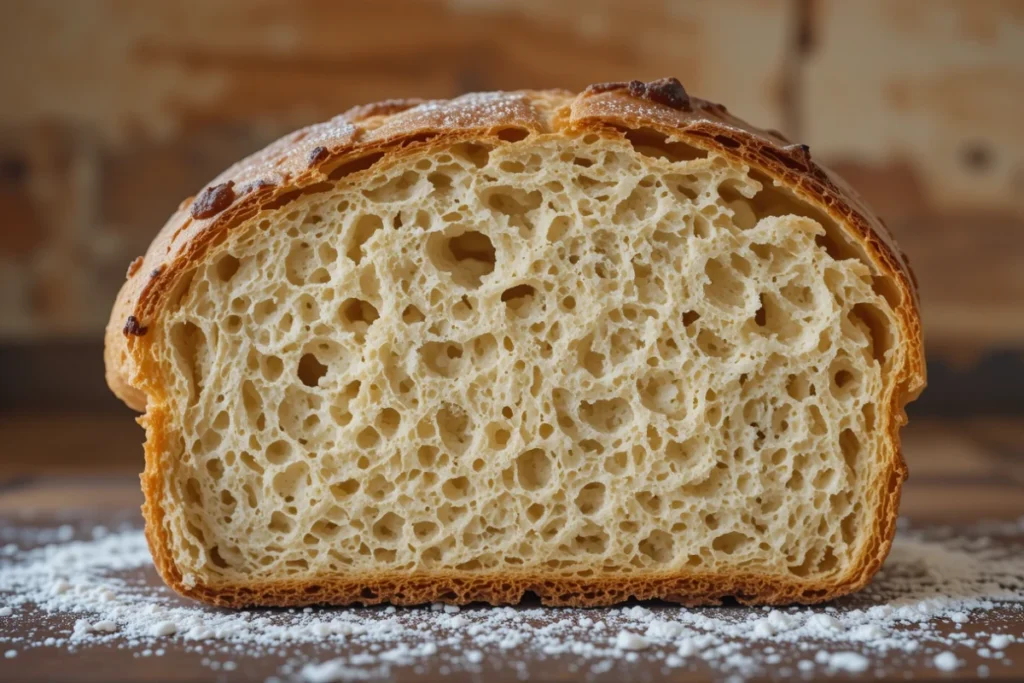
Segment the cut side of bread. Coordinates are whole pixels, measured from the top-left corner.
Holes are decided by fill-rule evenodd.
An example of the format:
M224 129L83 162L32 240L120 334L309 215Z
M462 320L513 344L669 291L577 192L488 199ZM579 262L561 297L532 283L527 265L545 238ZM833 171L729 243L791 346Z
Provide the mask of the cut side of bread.
M813 162L807 149L751 127L669 80L593 86L578 97L564 92L489 93L433 102L395 101L364 107L290 136L225 172L173 216L145 256L133 264L108 328L106 360L112 389L139 410L147 431L144 514L156 565L169 585L186 595L226 606L330 603L517 602L530 591L549 604L600 605L637 597L706 605L730 597L749 603L817 602L850 592L867 582L889 552L905 470L897 438L905 404L924 387L924 359L913 280L904 257L879 222L844 185Z

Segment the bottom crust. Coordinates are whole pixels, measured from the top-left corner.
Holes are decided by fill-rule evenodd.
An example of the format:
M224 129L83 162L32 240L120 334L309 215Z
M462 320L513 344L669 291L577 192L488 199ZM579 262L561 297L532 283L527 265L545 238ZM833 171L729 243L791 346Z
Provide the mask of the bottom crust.
M148 527L147 534L158 570L169 586L184 596L222 607L292 607L312 605L418 605L437 602L460 605L477 602L495 605L516 605L531 593L547 606L592 607L610 606L630 600L661 600L689 607L720 605L726 599L749 605L811 604L830 600L858 590L866 584L888 552L889 543L885 543L873 560L850 577L833 582L795 582L786 578L752 574L729 574L618 576L595 578L572 578L538 574L530 575L489 574L472 575L412 573L354 577L325 577L321 580L291 580L245 584L209 586L190 575L187 580L171 562L166 548L157 547Z
M776 605L818 602L836 597L834 589L792 584L754 576L634 577L587 579L500 576L496 575L468 577L409 575L404 577L353 579L326 579L321 582L298 581L221 587L172 585L184 595L221 607L277 607L315 605L373 605L383 603L398 605L417 605L436 602L460 605L477 602L495 605L516 605L529 593L536 595L542 604L547 606L590 607L610 606L630 600L662 600L690 607L719 605L727 597L743 604ZM857 587L851 586L838 594L846 594Z

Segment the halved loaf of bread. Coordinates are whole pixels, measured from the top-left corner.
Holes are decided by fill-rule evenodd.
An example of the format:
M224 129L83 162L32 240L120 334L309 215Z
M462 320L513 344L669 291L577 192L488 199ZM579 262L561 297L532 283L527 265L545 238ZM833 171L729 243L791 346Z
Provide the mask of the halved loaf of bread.
M146 415L145 519L155 562L168 584L185 595L228 606L327 603L517 602L530 591L549 604L601 606L637 596L706 605L730 596L747 603L815 602L856 590L878 569L890 546L905 469L898 444L904 406L925 384L917 301L908 264L879 220L842 183L811 160L808 148L754 128L666 80L594 85L578 96L560 91L473 94L446 101L392 101L360 108L289 136L226 171L172 216L145 256L133 263L108 329L106 359L112 390Z

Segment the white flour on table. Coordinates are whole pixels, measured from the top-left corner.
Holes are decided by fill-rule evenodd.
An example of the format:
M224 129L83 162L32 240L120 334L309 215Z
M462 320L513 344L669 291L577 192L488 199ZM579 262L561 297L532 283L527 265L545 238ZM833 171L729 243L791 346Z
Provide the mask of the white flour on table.
M131 651L134 657L161 657L171 648L201 656L203 665L227 678L250 656L275 657L279 668L269 680L317 683L384 678L406 669L437 674L512 669L523 679L540 665L579 678L618 680L638 661L667 673L701 669L733 681L770 672L783 677L814 678L841 673L881 672L909 666L982 677L998 671L1024 642L1024 518L1019 523L991 524L957 536L949 528L922 532L901 528L886 565L866 590L828 606L775 609L734 607L691 609L662 604L602 609L459 607L438 605L418 608L334 608L228 611L209 608L180 598L155 581L150 555L140 529L0 527L0 679L20 654L39 647L68 653L107 643ZM965 668L965 657L986 662Z

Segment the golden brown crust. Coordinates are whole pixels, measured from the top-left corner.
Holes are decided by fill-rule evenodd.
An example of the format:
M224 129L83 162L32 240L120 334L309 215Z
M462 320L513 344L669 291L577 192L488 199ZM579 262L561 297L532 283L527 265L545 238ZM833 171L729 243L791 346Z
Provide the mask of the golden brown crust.
M585 606L611 604L631 597L664 599L690 605L713 604L730 595L750 604L818 603L861 588L881 566L892 543L902 483L908 474L899 447L898 429L906 422L904 406L924 389L926 375L916 287L908 262L883 223L843 181L814 162L806 146L791 144L779 134L755 128L729 114L724 107L688 95L674 78L651 82L609 83L591 87L578 96L561 90L474 94L444 101L391 101L355 108L329 121L294 132L225 171L193 199L184 201L153 242L142 262L132 268L115 304L106 334L105 358L109 385L131 408L149 411L141 420L147 428L144 517L155 564L169 585L182 594L223 606L376 603L416 604L429 601L515 603L529 590L548 604ZM164 458L171 457L164 393L150 353L151 337L143 333L160 313L175 285L204 254L244 221L308 193L330 188L330 181L377 164L387 165L411 150L481 139L511 144L530 134L558 135L585 132L612 135L645 128L697 147L735 157L783 184L841 225L865 250L876 269L892 278L898 290L897 311L903 328L904 360L883 403L889 406L883 456L889 460L869 542L855 566L837 578L816 583L754 574L659 575L575 579L546 576L446 574L358 577L326 577L314 583L290 580L231 586L205 586L183 576L173 560L163 519ZM129 315L136 320L125 333Z

